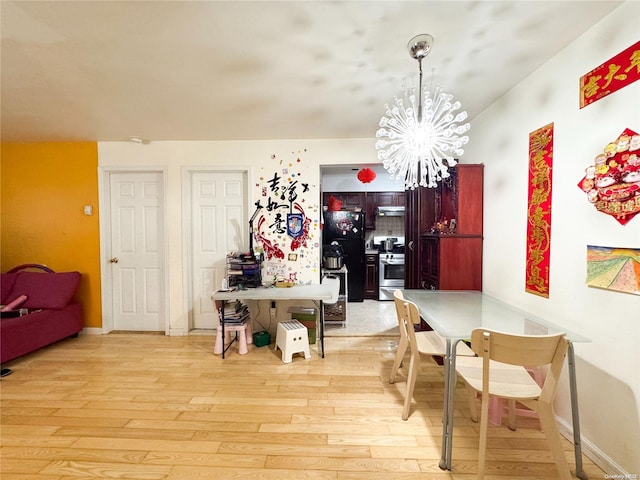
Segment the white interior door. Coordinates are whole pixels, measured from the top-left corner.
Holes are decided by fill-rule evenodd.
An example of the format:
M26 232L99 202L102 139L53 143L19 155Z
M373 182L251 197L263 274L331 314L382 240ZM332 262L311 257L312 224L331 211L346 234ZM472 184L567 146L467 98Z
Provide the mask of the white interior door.
M163 281L164 275L162 266L163 262L163 183L162 174L157 172L128 172L110 174L111 253L112 309L114 330L138 331L165 331L166 320L164 314Z
M246 174L241 172L211 172L193 172L191 178L191 188L192 274L192 327L196 329L212 329L218 327L218 318L210 298L212 292L220 287L226 273L226 254L230 251L245 251L248 247L248 220L246 216Z

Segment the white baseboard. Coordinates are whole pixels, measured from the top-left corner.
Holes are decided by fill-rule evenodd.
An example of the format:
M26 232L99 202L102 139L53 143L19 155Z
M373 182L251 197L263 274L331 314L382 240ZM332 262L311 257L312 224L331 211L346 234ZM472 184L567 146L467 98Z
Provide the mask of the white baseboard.
M88 335L101 335L104 333L102 328L90 327L85 327L78 333L81 335L87 334Z
M627 472L619 465L590 441L582 436L581 441L582 453L592 461L600 468L604 471L608 478L635 478L628 472ZM560 433L573 444L573 428L563 418L556 417Z
M184 336L188 335L188 332L183 328L170 328L168 332L168 335L171 336Z

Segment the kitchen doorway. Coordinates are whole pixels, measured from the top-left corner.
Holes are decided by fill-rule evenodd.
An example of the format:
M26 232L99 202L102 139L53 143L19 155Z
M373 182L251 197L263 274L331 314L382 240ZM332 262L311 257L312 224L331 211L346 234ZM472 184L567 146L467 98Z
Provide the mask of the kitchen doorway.
M325 336L329 337L340 336L348 336L355 337L362 336L399 337L397 317L394 302L365 299L363 302L357 302L347 303L347 318L346 322L326 322L325 327Z

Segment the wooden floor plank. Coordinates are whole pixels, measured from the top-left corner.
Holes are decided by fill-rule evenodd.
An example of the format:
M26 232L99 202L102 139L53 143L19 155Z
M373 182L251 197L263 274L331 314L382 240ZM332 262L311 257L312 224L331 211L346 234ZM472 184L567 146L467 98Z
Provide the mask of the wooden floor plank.
M298 478L325 480L466 480L476 477L479 424L471 421L463 387L456 390L453 461L452 472L439 469L441 441L444 371L436 362L422 362L409 420L401 420L407 372L402 369L394 385L387 381L394 354L389 337L336 337L326 340L326 358L320 358L316 344L310 360L298 355L287 365L272 347L251 347L248 355L240 355L232 348L224 360L212 352L214 336L201 335L186 337L124 333L112 335L87 335L57 344L11 362L13 374L1 380L0 476L5 480L78 480L84 478L113 478L151 480L240 479L263 480ZM525 419L515 432L503 427L490 427L486 480L546 480L556 478L555 467L536 419ZM585 469L592 478L602 478L604 473L585 457ZM569 464L574 466L571 442L562 442Z

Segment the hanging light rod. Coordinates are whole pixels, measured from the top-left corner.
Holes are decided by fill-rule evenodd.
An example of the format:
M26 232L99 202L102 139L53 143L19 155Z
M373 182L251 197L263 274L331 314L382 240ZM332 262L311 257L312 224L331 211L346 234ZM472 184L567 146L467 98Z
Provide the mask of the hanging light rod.
M418 114L417 118L418 122L422 122L422 82L423 78L422 61L430 52L435 39L430 34L420 34L412 38L409 42L407 46L410 56L418 61L419 67L419 89L418 110Z
M384 168L390 173L392 180L404 180L405 189L414 189L419 186L434 188L439 181L450 176L447 169L457 163L456 157L460 156L465 152L462 148L470 139L466 136L461 136L470 129L469 123L461 124L467 117L465 110L454 116L453 112L461 108L460 101L454 101L453 95L444 93L439 85L432 93L423 88L422 60L429 54L435 39L427 33L412 37L407 46L410 56L419 62L419 83L416 102L416 88L412 87L403 92L401 98L395 97L393 106L385 105L385 115L380 119L375 147L378 151L378 159L382 161Z

